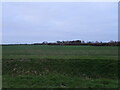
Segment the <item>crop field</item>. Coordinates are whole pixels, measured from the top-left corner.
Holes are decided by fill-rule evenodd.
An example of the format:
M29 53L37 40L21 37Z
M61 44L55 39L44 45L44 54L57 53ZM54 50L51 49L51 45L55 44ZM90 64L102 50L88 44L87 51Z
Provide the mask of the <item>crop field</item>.
M118 47L116 46L70 46L40 45L6 45L8 46L3 46L2 59L2 70L3 88L118 88Z

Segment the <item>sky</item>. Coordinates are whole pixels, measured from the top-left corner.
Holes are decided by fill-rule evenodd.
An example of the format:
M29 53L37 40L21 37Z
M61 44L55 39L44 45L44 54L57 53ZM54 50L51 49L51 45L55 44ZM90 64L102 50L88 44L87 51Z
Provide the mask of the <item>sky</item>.
M49 42L61 41L74 40L95 41L102 41L104 42L112 40L118 40L118 3L116 2L4 2L2 5L2 34L3 42L1 43L33 43L46 41Z

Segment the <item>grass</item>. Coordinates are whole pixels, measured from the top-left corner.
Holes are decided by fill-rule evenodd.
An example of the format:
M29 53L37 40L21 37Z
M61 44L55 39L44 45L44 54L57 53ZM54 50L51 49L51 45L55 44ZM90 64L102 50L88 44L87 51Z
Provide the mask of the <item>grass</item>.
M41 76L32 76L26 75L19 77L15 77L5 76L4 75L3 80L7 80L7 82L3 83L3 86L6 86L6 88L28 88L29 85L29 88L47 88L45 87L50 88L102 88L100 87L105 88L116 88L116 84L119 82L113 80L105 79L96 79L84 78L86 79L77 77L73 76L75 77L59 74L58 74L54 73L56 74L52 74Z
M3 46L3 75L3 88L90 88L117 88L118 86L118 65L118 47L114 46L58 46L38 45L17 45L13 46Z

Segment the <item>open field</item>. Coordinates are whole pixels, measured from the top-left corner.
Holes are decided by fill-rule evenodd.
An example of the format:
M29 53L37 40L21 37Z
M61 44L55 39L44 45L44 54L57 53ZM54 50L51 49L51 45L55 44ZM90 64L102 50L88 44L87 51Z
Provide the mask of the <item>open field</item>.
M65 46L35 45L16 45L14 46L3 46L3 57L2 61L3 71L3 88L117 88L118 86L118 78L117 80L118 74L118 47L116 46Z

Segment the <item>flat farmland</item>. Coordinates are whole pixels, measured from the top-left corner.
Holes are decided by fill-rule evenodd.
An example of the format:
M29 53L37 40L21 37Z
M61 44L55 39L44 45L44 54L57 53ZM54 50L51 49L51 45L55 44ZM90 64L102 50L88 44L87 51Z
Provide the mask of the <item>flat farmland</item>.
M3 88L117 88L118 86L118 47L116 46L69 46L49 45L5 45L7 46L2 46L2 70Z

